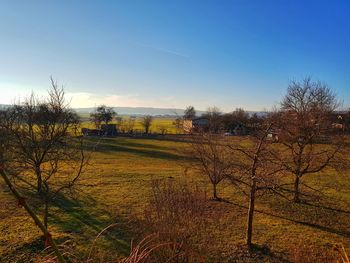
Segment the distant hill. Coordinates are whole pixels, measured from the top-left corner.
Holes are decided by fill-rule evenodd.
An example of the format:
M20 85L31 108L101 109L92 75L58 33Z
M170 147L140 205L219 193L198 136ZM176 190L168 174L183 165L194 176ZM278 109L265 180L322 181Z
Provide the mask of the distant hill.
M182 116L184 113L184 109L168 108L162 108L142 107L113 107L114 110L120 115L132 115L139 116L143 115L162 116ZM92 108L75 108L76 111L81 114L93 112L95 108L90 107ZM200 115L205 112L203 111L197 111L197 114Z
M159 116L170 117L183 116L184 114L184 109L168 108L162 108L142 107L113 107L113 108L118 114L119 115L127 115L142 116L146 115ZM85 114L93 112L96 109L92 107L88 108L77 108L73 109L75 110L80 114ZM266 114L266 112L260 111L246 111L247 113L251 115L255 113L261 116ZM202 114L206 112L207 111L196 110L197 116L201 116Z
M113 108L118 114L119 115L128 115L139 116L150 115L155 116L170 117L183 116L184 114L184 109L170 108L163 108L143 107L113 107ZM74 108L75 111L81 115L85 115L89 114L95 110L95 108L93 107L89 107L87 108ZM260 116L266 114L265 112L253 111L246 111L247 113L252 114L256 113ZM11 105L0 104L0 109L9 107ZM196 110L198 116L202 115L205 111Z

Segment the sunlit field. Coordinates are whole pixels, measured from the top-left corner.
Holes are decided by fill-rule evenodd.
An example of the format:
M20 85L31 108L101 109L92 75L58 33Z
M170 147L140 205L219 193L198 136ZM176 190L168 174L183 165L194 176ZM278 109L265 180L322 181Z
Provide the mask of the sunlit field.
M93 252L112 258L128 255L131 240L139 238L145 230L142 226L144 212L149 200L151 180L158 179L177 181L185 181L191 185L198 186L206 191L209 199L211 189L206 177L201 177L190 165L190 161L183 156L183 149L187 146L183 142L115 137L117 138L88 138L90 144L98 143L91 162L84 175L71 193L57 199L52 209L49 224L54 236L60 243L64 243L67 250L82 258L86 258L98 233L110 224L116 224L97 240ZM277 262L292 262L298 254L313 255L331 253L334 245L341 244L350 250L350 176L349 172L339 173L328 170L321 174L304 177L306 184L323 191L307 204L295 204L281 197L269 195L258 197L253 236L254 243L262 247L262 251L260 261ZM213 237L207 246L208 254L204 260L208 262L223 262L238 258L244 262L244 256L234 248L244 243L247 201L228 181L218 185L219 196L226 202L209 201L209 213L218 214L218 219L205 230L207 235ZM0 196L1 200L0 207L0 262L28 262L45 254L39 231L1 181ZM29 202L35 207L35 198L30 198Z
M182 131L177 130L175 124L174 126L175 117L172 118L168 117L154 117L150 128L150 133L162 133L162 131L167 134L175 134L180 132ZM82 122L82 127L91 128L91 129L95 128L95 126L89 119L89 114L78 114L81 118ZM142 125L142 117L136 117L135 116L134 121L135 119L133 128L134 132L140 133L144 132L144 128ZM130 119L130 116L124 115L120 116L117 116L123 119L122 120L126 121ZM120 128L115 121L112 121L111 124L116 124L119 130Z

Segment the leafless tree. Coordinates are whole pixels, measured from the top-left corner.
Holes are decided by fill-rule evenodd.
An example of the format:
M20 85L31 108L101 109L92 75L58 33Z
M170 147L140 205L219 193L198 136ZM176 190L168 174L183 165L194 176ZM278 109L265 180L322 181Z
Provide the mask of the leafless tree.
M209 119L209 128L210 132L214 133L218 133L223 127L222 118L222 114L219 108L215 106L208 108L206 113L203 114L203 117L205 117Z
M146 134L148 134L153 121L153 117L151 115L148 115L144 116L141 120L141 124L143 127Z
M241 108L236 108L233 112L224 114L222 116L222 125L225 131L229 131L232 132L237 126L238 125L242 125L247 126L248 123L250 119L249 116L250 115Z
M115 119L117 126L117 128L119 132L123 131L123 126L122 128L124 120L123 119L121 116L117 116Z
M79 119L75 112L71 110L65 100L63 88L59 88L56 82L51 79L52 86L47 99L39 99L33 94L21 104L11 106L6 110L1 112L1 116L0 129L6 133L8 140L5 154L8 160L6 164L6 169L12 180L22 186L28 189L36 191L39 197L44 203L44 223L46 227L48 223L49 209L49 204L52 200L53 196L64 189L70 189L79 179L88 160L87 156L83 149L83 137L78 135Z
M188 106L187 108L186 106L186 110L185 108L183 119L192 119L196 117L196 111L194 107L192 106Z
M276 131L278 133L279 141L282 145L280 154L276 155L276 160L281 161L286 171L294 175L294 202L300 202L300 191L301 180L305 175L319 173L327 167L339 168L346 164L346 161L342 159L341 153L344 148L344 140L342 135L335 133L332 127L330 119L331 114L337 109L339 103L335 95L326 84L319 82L313 82L309 77L300 82L292 81L288 88L287 93L281 103L281 111L271 115L278 127Z
M283 171L282 167L278 165L273 161L275 156L269 142L267 140L267 136L272 128L272 124L268 124L265 130L258 132L248 141L245 139L229 143L228 146L231 151L231 156L235 156L230 177L232 183L242 191L249 199L249 205L247 215L246 244L250 249L252 245L252 239L253 223L255 208L255 204L258 192L265 191L277 192L279 181L279 174Z
M179 133L183 132L183 119L181 117L177 117L173 122L173 124L175 127L177 133Z
M129 117L126 123L126 128L128 132L129 133L133 133L133 132L135 125L135 118L133 117Z
M190 157L194 158L193 166L199 171L201 175L208 177L212 185L213 189L213 199L219 200L217 189L217 185L226 177L231 174L232 165L231 161L232 157L222 137L214 134L207 133L198 134L192 135L192 139L186 152Z
M160 132L162 135L166 134L168 130L166 125L158 125L157 127Z
M120 116L117 120L117 125L119 126L119 130L124 133L133 133L133 132L135 125L135 117L129 116L131 117L125 118L121 118Z

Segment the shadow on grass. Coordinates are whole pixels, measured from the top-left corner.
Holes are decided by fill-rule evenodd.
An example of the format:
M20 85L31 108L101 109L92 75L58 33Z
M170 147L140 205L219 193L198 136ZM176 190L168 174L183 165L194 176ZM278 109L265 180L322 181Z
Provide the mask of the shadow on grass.
M96 143L95 151L100 152L120 152L129 153L145 157L155 158L167 160L180 160L185 158L183 156L169 152L169 147L162 147L153 145L143 144L131 142L127 142L123 141L122 143L116 140L103 138L104 139L91 141L90 140L86 146L86 150L91 150L91 146Z
M45 249L44 244L41 238L39 237L33 241L21 245L16 247L12 250L11 250L6 253L0 255L0 262L32 262L33 258L38 254L36 253L42 251Z
M109 248L112 248L123 255L127 255L130 249L131 234L129 230L127 219L123 218L116 218L111 212L101 208L99 206L94 199L89 196L79 197L79 199L73 199L65 197L62 193L56 197L51 206L53 208L58 208L60 212L55 211L50 214L49 223L59 229L63 232L78 237L78 240L86 244L87 248L91 246L94 240L101 231L112 224L117 224L117 226L110 229L99 238L102 239L104 244L107 243ZM99 243L97 240L97 247Z
M299 220L284 216L256 209L255 212L258 213L281 219L298 224L314 228L323 231L330 233L336 234L343 237L350 238L350 231L343 230L340 230L326 226L314 223L301 220ZM246 206L231 202L226 200L225 202L230 204L241 208L248 209L248 207Z
M309 202L305 202L302 204L313 207L320 208L328 210L335 212L343 213L348 214L350 214L350 211L345 210L337 208L334 208L326 205L318 204L313 204Z
M175 148L173 147L165 146L163 142L162 141L162 145L157 145L150 143L149 144L145 143L140 143L145 139L135 138L131 137L126 140L126 139L118 137L117 139L109 139L107 138L102 141L105 143L110 143L112 142L121 146L131 147L142 148L146 148L156 150L169 151L171 151ZM160 141L159 140L155 139L153 139L152 140L156 141ZM150 141L152 141L150 139L146 139Z

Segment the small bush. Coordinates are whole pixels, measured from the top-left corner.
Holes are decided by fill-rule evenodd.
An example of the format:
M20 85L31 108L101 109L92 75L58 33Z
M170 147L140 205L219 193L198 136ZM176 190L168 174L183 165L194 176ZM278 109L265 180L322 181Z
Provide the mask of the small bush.
M209 206L207 197L205 192L196 186L190 188L188 184L184 182L180 182L159 180L154 180L152 183L152 193L149 204L145 211L145 220L146 228L153 233L159 233L161 241L176 244L176 262L182 262L195 258L197 263L208 251L207 245L211 243L212 239L208 229L212 223L214 225L217 217L209 212ZM163 253L162 257L165 257L169 251L158 251L158 256ZM171 251L173 255L175 251Z

